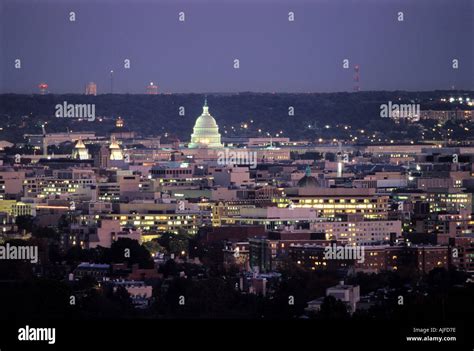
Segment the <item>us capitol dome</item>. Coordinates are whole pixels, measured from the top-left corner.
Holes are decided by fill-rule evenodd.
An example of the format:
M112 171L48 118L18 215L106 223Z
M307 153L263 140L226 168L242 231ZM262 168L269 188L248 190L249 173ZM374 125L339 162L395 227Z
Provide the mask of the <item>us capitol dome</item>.
M218 129L218 126L214 118L209 113L209 108L207 104L207 100L206 98L203 108L203 112L197 119L195 123L188 148L222 148L223 146L221 143L221 136Z

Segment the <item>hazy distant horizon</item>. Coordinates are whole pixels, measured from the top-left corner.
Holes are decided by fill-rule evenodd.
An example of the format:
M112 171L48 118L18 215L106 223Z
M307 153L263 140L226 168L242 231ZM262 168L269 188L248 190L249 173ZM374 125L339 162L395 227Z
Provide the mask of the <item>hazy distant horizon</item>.
M149 95L145 93L97 93L97 96L106 95L140 95L147 96L180 95L228 95L251 94L279 94L283 95L288 94L288 95L297 94L354 94L377 93L431 93L429 92L438 93L459 93L463 94L470 93L474 93L474 89L445 90L439 89L433 90L381 90L361 91L357 92L351 91L336 91L320 92L316 91L310 92L283 92L255 91L224 92L164 92L154 95ZM45 94L41 94L37 92L31 93L26 93L4 92L5 93L0 93L0 95L36 95L40 96L57 95L66 95L89 96L93 96L82 93L71 92L57 93L52 92Z
M211 91L225 93L252 92L311 93L352 92L354 88L354 65L360 65L359 84L361 91L428 91L457 89L474 90L474 51L472 47L474 15L473 1L467 0L393 0L379 1L369 0L267 1L257 0L250 2L209 0L205 1L99 1L3 0L0 9L0 93L36 93L40 82L48 83L50 92L57 94L83 93L88 82L97 82L99 95L111 92L110 71L114 71L113 93L145 94L147 84L153 81L162 93L205 93ZM451 68L453 58L459 61L458 69ZM180 12L185 14L185 22L178 21ZM401 23L396 16L401 10L404 17ZM289 22L288 13L294 12L294 21ZM124 60L130 60L130 68L124 68ZM14 67L17 59L21 60L21 68ZM234 67L234 59L239 59L239 69ZM344 59L349 59L348 68L343 68ZM75 21L70 20L71 11L75 14Z

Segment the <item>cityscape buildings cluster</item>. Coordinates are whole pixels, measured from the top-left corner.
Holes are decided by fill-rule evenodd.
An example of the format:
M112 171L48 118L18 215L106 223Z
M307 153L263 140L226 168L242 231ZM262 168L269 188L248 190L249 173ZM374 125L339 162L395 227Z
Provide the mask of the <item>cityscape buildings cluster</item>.
M452 146L433 143L413 144L363 145L334 143L323 144L309 140L278 139L278 144L271 138L240 138L238 144L222 137L206 98L201 115L197 117L189 142L164 136L156 139L143 137L127 126L126 117L117 117L114 129L104 136L91 132L46 133L25 135L25 141L39 152L4 157L0 169L0 190L1 240L28 239L32 234L32 228L24 225L25 219L31 219L35 227L59 229L59 244L62 251L109 248L122 240L131 240L148 248L154 263L151 267L127 266L125 261L106 264L91 259L64 273L68 281L75 281L89 275L116 290L121 287L127 291L136 308L145 309L150 307L157 286L149 283L150 279L164 279L159 267L170 259L206 267L206 252L198 249L218 243L220 252L217 264L227 269L236 269L237 289L242 293L271 295L273 284L281 279L280 271L290 263L304 271L319 271L333 274L336 279L345 279L358 273L373 273L409 271L427 274L434 269L453 269L470 274L474 274L474 256L473 179L474 145ZM333 291L342 291L350 313L356 311L360 301L358 285L341 284L328 290L327 296L340 296ZM164 235L187 236L188 240L177 250L152 247ZM47 147L72 144L71 154L50 154ZM306 313L318 311L325 296L307 303ZM46 264L51 259L43 255L38 265ZM95 94L92 82L88 87L88 94ZM126 275L115 273L129 269Z

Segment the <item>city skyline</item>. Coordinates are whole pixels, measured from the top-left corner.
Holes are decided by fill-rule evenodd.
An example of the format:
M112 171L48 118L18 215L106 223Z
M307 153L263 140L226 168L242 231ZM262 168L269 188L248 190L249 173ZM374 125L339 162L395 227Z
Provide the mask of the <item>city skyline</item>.
M225 324L232 320L263 337L266 350L285 333L297 341L312 335L320 344L380 349L385 345L453 349L472 344L471 329L465 326L474 309L474 0L0 0L0 299L0 350L85 347L102 338L111 347L129 342L136 348L153 336L152 347L159 347L191 322L184 332L194 348L212 334L253 342L255 338Z

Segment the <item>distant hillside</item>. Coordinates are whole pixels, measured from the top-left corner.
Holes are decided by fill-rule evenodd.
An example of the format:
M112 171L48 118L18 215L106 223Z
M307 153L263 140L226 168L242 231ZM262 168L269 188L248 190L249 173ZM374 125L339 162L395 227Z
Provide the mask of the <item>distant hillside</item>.
M276 94L267 93L209 94L208 99L211 113L216 119L223 136L262 135L268 132L274 136L282 131L282 135L294 138L314 138L323 135L338 135L339 131L335 124L350 125L354 128L365 128L369 130L389 130L394 128L393 122L380 117L380 105L390 101L400 103L420 103L422 109L449 109L454 108L453 104L441 103L439 99L470 93L464 92L434 91L436 92L366 92L350 93ZM13 141L20 141L24 133L41 133L40 122L48 121L47 132L72 130L94 131L105 134L113 128L113 119L120 115L124 118L127 127L146 135L160 135L166 132L173 134L184 140L188 140L196 117L200 115L204 98L204 94L144 95L108 94L96 96L76 95L30 95L4 94L0 97L0 138ZM80 121L70 118L54 118L56 104L61 104L65 101L74 104L95 104L96 117L106 117L101 121L97 118L94 122ZM185 107L185 116L179 116L179 106ZM294 107L294 116L289 115L289 106ZM325 129L326 124L332 125L330 129Z

